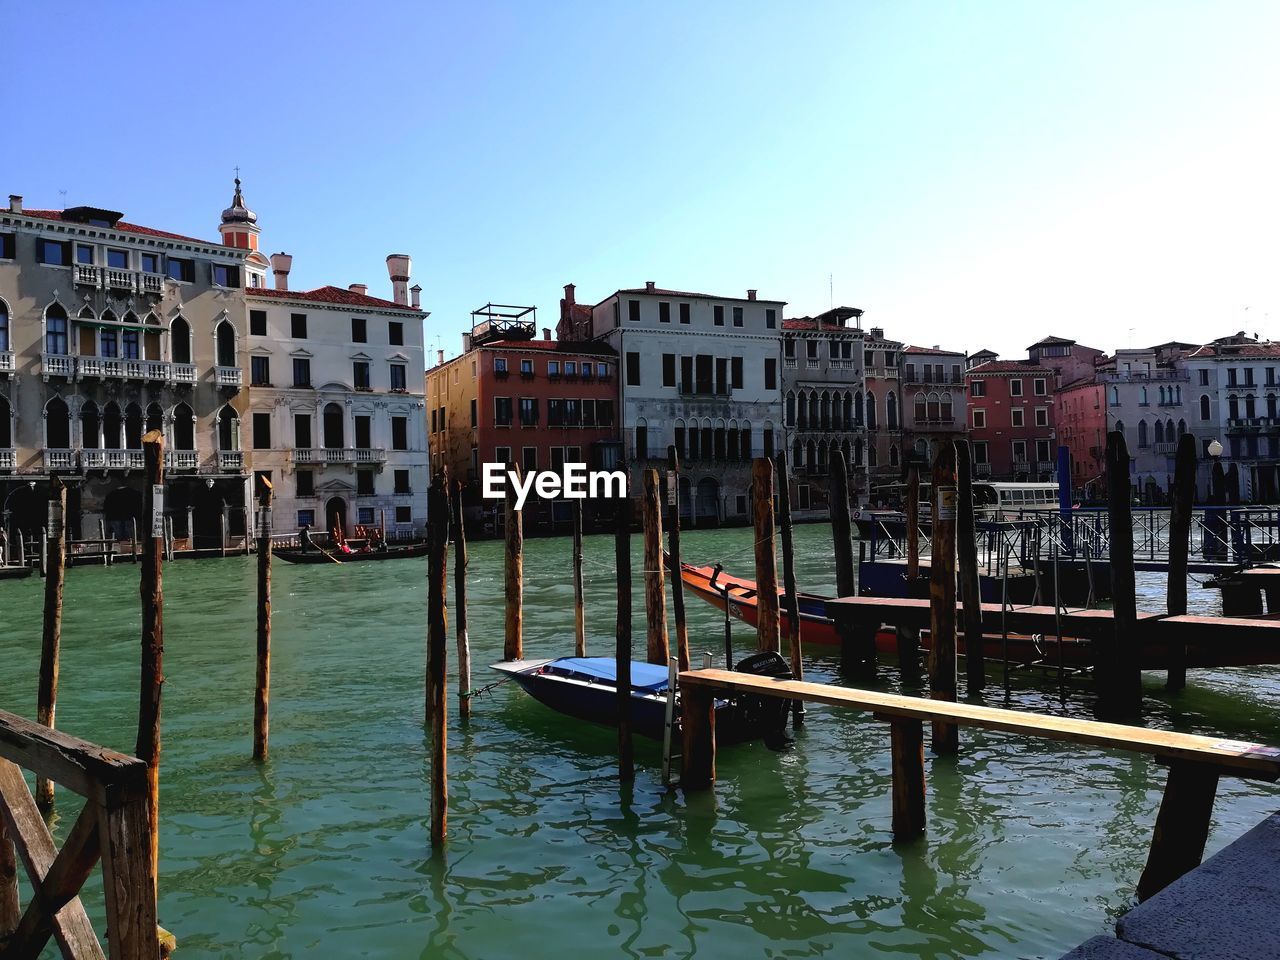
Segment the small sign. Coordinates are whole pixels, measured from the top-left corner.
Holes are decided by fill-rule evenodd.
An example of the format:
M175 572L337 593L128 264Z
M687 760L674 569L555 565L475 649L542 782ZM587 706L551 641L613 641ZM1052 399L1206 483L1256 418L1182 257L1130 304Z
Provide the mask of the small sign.
M58 502L51 500L48 505L47 536L52 539L56 539L61 535L62 529L62 512Z
M673 506L676 504L677 492L677 480L675 471L667 470L667 506Z
M257 532L258 537L263 539L270 538L272 525L271 509L267 507L259 507L257 511Z
M151 537L163 539L165 535L164 522L164 493L165 489L163 484L154 484L153 489L153 497L151 523Z
M953 486L940 486L937 491L937 501L935 511L936 519L943 521L956 519L957 499L957 488Z

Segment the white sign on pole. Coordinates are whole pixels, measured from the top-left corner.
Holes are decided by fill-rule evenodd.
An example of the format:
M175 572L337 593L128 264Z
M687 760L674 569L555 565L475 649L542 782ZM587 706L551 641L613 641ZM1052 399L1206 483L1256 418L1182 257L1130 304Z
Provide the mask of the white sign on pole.
M676 502L677 492L677 480L675 471L667 470L667 506L674 506Z
M163 539L165 535L164 522L164 493L165 489L163 484L154 484L153 489L153 498L151 522L151 537Z

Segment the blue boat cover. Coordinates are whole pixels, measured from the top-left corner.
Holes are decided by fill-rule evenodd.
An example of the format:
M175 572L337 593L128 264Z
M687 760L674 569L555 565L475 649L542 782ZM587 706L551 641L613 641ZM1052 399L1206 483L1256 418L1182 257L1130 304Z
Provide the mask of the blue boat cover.
M616 662L615 658L597 657L565 657L553 661L548 667L596 678L616 684ZM658 691L666 688L668 681L668 667L633 660L631 666L631 682L634 690Z

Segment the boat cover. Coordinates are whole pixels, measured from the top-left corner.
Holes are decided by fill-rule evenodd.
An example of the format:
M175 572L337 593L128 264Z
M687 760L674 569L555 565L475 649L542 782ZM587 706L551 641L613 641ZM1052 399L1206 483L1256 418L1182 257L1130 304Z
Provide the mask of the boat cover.
M546 669L561 670L607 681L616 685L616 659L609 657L567 657L558 659L547 665ZM633 690L658 691L666 688L668 680L668 667L637 661L631 661L631 681Z

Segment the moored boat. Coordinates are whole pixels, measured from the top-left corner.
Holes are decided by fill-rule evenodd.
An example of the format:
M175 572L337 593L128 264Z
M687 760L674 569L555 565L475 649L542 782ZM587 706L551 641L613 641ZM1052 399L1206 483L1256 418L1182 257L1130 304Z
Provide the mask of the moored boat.
M294 548L278 548L272 551L274 556L291 563L304 564L324 564L390 560L425 556L429 547L424 543L417 543L399 547L390 547L385 550L355 551L348 553L332 549L321 549L314 546L310 549Z
M18 565L0 565L0 580L13 579L24 579L31 576L34 571L34 567Z

